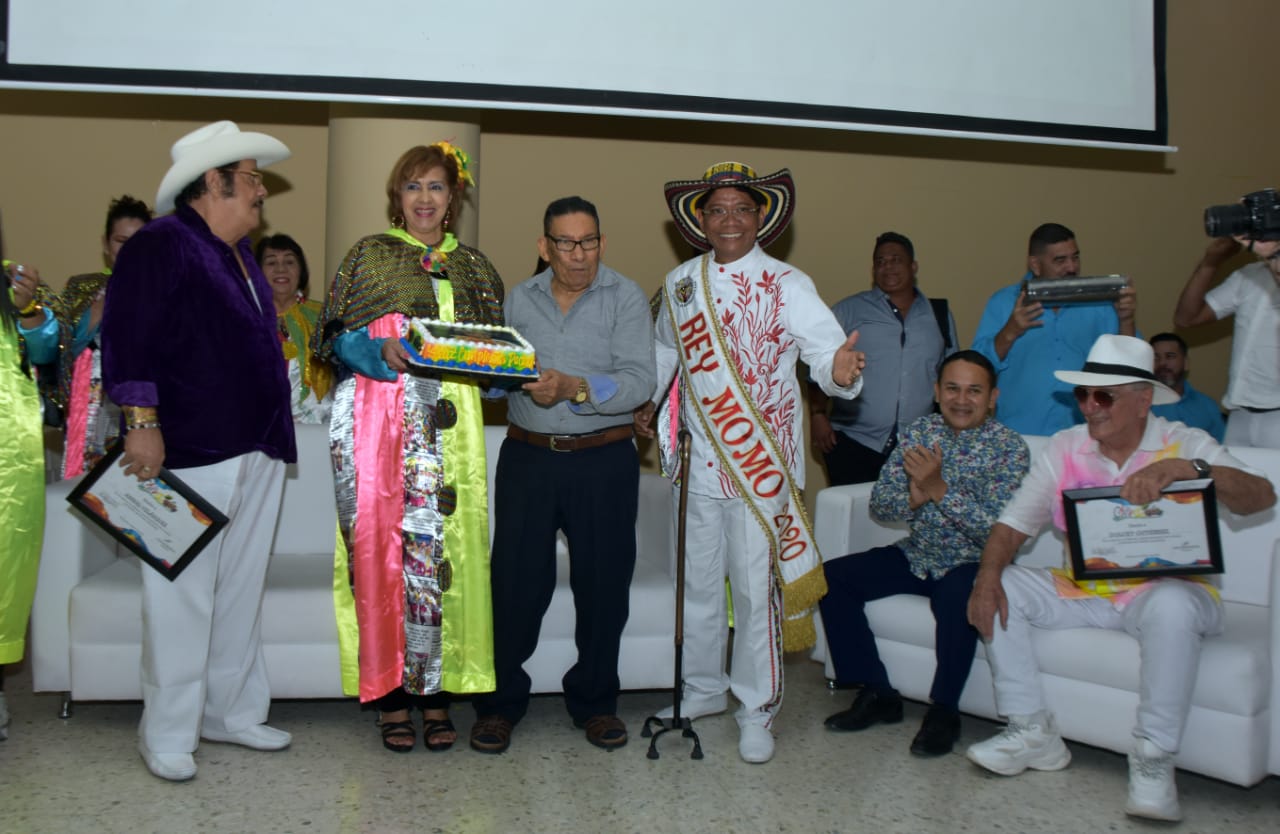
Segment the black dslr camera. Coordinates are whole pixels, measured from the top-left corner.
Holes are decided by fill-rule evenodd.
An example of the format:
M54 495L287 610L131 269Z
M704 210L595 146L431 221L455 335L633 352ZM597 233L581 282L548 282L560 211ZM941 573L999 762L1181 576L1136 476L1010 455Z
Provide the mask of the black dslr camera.
M1244 195L1240 203L1207 207L1204 214L1205 232L1211 237L1243 236L1252 240L1265 241L1280 240L1280 196L1275 189L1264 189Z

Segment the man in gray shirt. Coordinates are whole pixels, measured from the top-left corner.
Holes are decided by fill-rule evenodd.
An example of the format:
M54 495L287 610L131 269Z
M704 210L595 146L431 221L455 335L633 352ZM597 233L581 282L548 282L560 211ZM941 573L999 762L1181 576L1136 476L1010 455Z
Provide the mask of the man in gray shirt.
M896 444L899 430L932 411L938 371L941 361L957 349L955 325L945 301L928 299L916 286L918 266L911 240L896 232L885 232L875 239L872 268L873 288L843 299L831 309L847 334L859 331L858 347L876 362L877 373L866 378L861 396L852 400L836 400L827 414L828 397L815 385L809 384L811 437L816 451L824 456L831 486L876 481L881 468Z
M491 563L496 691L474 699L477 717L469 738L473 750L499 754L508 748L513 727L527 712L531 680L522 668L536 648L540 624L556 587L556 531L563 530L568 542L576 615L577 662L562 678L567 710L592 745L611 750L627 743L626 727L616 714L620 636L628 617L629 589L635 561L639 466L633 435L632 410L648 400L656 384L652 326L647 298L637 285L600 262L605 246L595 205L579 197L565 197L549 204L537 248L549 267L511 290L505 301L506 320L536 348L540 377L508 395L510 426L498 460L495 482L495 525Z

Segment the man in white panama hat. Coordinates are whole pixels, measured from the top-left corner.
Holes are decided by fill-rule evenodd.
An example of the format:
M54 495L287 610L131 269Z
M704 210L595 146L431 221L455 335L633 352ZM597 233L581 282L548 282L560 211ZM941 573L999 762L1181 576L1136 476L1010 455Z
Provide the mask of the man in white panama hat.
M1026 568L1011 564L1019 547L1048 521L1065 529L1062 491L1082 487L1119 486L1121 498L1136 506L1158 500L1161 490L1173 481L1212 478L1219 501L1236 514L1256 513L1276 503L1271 483L1232 456L1206 432L1149 414L1151 405L1174 402L1178 395L1154 377L1152 346L1134 336L1102 335L1096 340L1081 371L1055 371L1056 378L1074 387L1074 395L1086 422L1054 434L994 527L985 546L969 604L969 621L986 641L998 709L1010 722L996 737L969 747L967 758L988 770L1011 777L1027 769L1058 770L1070 763L1070 755L1046 708L1032 641L1032 629L1088 627L1124 630L1139 641L1142 661L1126 811L1130 815L1165 820L1181 819L1172 761L1178 751L1198 670L1201 637L1221 632L1223 611L1216 589L1199 577L1076 580L1068 571Z
M856 348L857 332L847 337L805 273L766 254L763 249L785 230L794 206L794 185L787 169L762 177L741 162L713 165L700 180L668 182L664 192L680 233L701 253L666 276L656 323L658 400L676 380L658 431L668 473L676 425L692 433L686 548L688 556L684 629L685 715L693 718L725 711L730 688L741 704L736 716L741 731L739 753L746 762L763 763L773 757L774 743L770 728L782 701L782 650L802 650L815 640L811 613L827 587L800 493L804 480L803 406L794 365L803 358L815 382L830 396L848 399L858 395L865 358ZM724 583L727 574L732 594L735 636L730 676L724 671L728 627ZM655 402L637 411L637 430L651 437Z
M290 734L265 726L270 700L259 630L260 609L270 546L279 509L285 463L296 459L286 368L281 361L271 291L253 257L247 235L259 225L266 192L258 169L288 158L289 149L271 136L243 131L227 120L199 128L178 140L156 198L156 210L174 213L148 223L121 248L107 292L101 329L103 378L109 397L122 407L125 433L121 466L142 481L159 476L164 465L229 518L229 523L173 581L143 566L143 707L138 746L147 767L158 777L180 782L196 775L193 754L200 738L269 751L289 746Z

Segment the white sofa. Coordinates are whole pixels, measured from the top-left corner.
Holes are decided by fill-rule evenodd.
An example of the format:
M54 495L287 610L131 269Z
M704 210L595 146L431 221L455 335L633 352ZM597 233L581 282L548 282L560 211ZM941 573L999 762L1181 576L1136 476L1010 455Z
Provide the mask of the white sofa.
M65 499L76 480L48 486L46 532L32 617L31 658L34 690L64 692L64 715L73 701L140 699L141 562L72 512ZM273 698L342 698L332 591L332 556L336 522L327 430L321 426L298 425L298 464L289 467L274 541L263 607L262 635ZM630 617L622 638L619 672L623 689L670 688L673 680L674 587L671 524L672 503L669 483L656 474L641 475L637 533L638 557L630 596ZM572 597L568 583L567 551L561 538L556 591L543 622L537 651L527 664L534 692L560 692L562 676L576 659ZM505 426L485 428L490 490Z
M1226 570L1219 583L1227 612L1225 633L1205 640L1190 713L1177 765L1186 769L1248 787L1280 771L1280 556L1275 545L1280 537L1280 517L1275 508L1243 518L1220 508L1220 527ZM1066 738L1119 752L1128 752L1137 702L1138 644L1124 632L1083 628L1035 633L1035 643L1047 700ZM925 597L899 595L868 603L867 614L891 682L905 697L927 701L935 666L932 615ZM825 560L895 542L905 536L906 525L879 523L869 513L870 484L827 488L817 495L815 522L817 542ZM997 719L991 675L981 643L959 707L966 713ZM1063 539L1050 527L1023 547L1018 564L1050 567L1063 565ZM1232 450L1242 461L1264 473L1280 488L1280 450L1244 448ZM827 677L834 677L822 639L814 658L827 663ZM1033 456L1044 447L1045 438L1027 437Z

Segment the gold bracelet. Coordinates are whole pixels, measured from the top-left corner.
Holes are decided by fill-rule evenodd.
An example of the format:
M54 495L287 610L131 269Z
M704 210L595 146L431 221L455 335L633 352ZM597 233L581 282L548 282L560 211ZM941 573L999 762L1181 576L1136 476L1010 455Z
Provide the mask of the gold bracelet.
M25 318L33 315L43 308L37 299L33 297L30 303L24 308L18 311L19 316Z
M121 410L125 417L126 425L142 424L147 423L158 423L158 416L156 407L134 406L122 406Z

